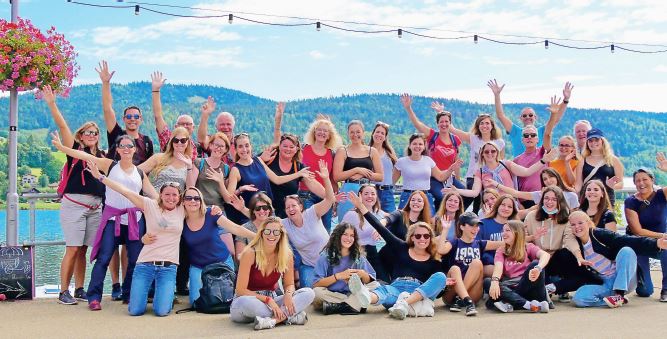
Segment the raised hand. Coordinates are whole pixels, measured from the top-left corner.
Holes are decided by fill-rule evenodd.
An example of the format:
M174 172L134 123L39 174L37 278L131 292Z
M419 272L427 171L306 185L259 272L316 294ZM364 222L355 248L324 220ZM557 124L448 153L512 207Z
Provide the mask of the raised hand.
M322 179L327 180L329 177L329 172L327 167L327 163L322 159L321 158L318 162L319 170L316 171L316 172Z
M442 232L440 233L446 237L451 226L452 222L452 218L450 218L446 213L442 216L440 217L440 221L442 228Z
M335 197L337 202L344 202L348 200L347 194L344 192L338 192Z
M412 99L410 95L406 93L405 93L401 95L400 96L400 100L404 108L404 109L408 110L411 107L412 103Z
M445 110L445 105L437 101L433 101L431 104L431 108L438 113L444 112Z
M605 181L606 185L611 188L614 188L616 184L622 181L622 178L619 178L618 176L615 176L611 177L607 177L607 179Z
M254 192L258 191L254 184L251 184L247 185L243 185L238 188L238 191L241 193L246 191L250 192Z
M544 236L548 231L548 227L546 226L542 227L538 227L533 235L535 240L536 240Z
M231 195L230 198L230 203L235 209L239 211L243 211L245 207L245 202L243 198L239 196L233 195Z
M574 87L570 82L566 82L566 83L563 90L563 98L565 101L569 101L572 91Z
M277 149L278 148L269 146L270 147L265 148L260 156L260 158L264 163L268 163L272 162L275 158L277 154Z
M281 119L284 113L285 107L285 102L278 102L276 105L275 118L277 119Z
M206 168L205 175L207 179L215 181L219 183L224 182L224 173L221 172L223 171L216 170L209 167L210 168ZM205 161L203 158L201 161Z
M51 86L47 85L43 87L42 86L41 92L42 90L42 97L44 101L48 104L52 104L55 103L55 94L52 89Z
M569 161L575 158L577 154L576 153L576 149L573 148L565 157L565 161Z
M494 80L489 80L487 83L487 85L492 91L494 95L495 96L499 96L502 90L504 89L505 85L506 84L498 85L497 79L492 79Z
M211 215L215 216L222 215L222 210L219 206L215 205L212 205L211 208Z
M557 157L558 156L557 149L555 148L553 148L543 155L542 160L543 161L546 163L548 163L554 161Z
M557 114L555 113L559 112L560 107L561 99L554 95L555 96L551 97L551 101L550 106L547 107L547 111L548 111L552 114Z
M201 110L202 116L207 115L205 116L209 116L214 111L216 107L216 103L212 96L208 96L207 101L202 105Z
M450 169L453 171L452 173L460 169L463 164L463 160L459 158L457 158L457 160L453 163L452 164L449 169Z
M313 173L309 170L309 167L304 167L297 173L304 179L309 180L314 178L314 177Z
M657 168L663 171L667 172L667 159L664 154L665 153L659 152L656 155L657 164Z
M363 205L362 200L357 194L351 191L347 193L347 199L357 208L358 208Z
M52 140L52 144L56 149L61 150L63 147L61 140L57 131L55 131L51 133Z
M182 153L178 152L174 152L174 157L179 161L180 161L185 164L188 169L191 169L192 167L192 160L191 158L186 156Z
M95 67L95 70L98 74L102 83L109 83L115 73L115 71L110 72L109 70L107 61L103 60L98 65L99 69Z
M151 74L151 86L153 91L159 91L160 89L166 81L167 79L163 77L163 76L162 72L156 71Z

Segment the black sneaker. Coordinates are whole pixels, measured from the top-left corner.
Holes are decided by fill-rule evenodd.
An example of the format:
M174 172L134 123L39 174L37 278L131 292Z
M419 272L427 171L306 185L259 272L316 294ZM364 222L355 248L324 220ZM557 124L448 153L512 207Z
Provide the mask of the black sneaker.
M80 288L76 288L74 294L74 298L80 301L87 301L86 291L82 288L84 287L78 287Z
M72 297L68 289L64 291L59 293L59 295L58 302L65 305L75 305L78 303L76 299Z
M474 304L471 299L466 301L465 314L467 316L474 316L478 313Z
M111 297L113 301L118 301L122 300L122 291L120 283L116 283L112 285L112 290Z
M569 293L563 293L558 296L559 300L559 302L564 303L569 303L571 301Z
M661 292L659 301L662 302L667 302L667 289L663 289L662 291L661 289Z
M461 312L465 305L463 305L463 300L459 299L461 298L457 296L449 306L450 313L451 312Z
M323 302L323 314L326 315L336 314L347 315L355 315L361 313L354 309L346 303L341 303Z

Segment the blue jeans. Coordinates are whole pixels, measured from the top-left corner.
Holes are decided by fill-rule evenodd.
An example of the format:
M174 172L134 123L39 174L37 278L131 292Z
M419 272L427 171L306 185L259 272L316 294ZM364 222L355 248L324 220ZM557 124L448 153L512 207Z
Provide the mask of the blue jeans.
M126 245L128 260L128 265L126 274L122 284L122 297L124 301L129 300L131 291L133 272L135 268L136 261L143 246L140 240L129 240L128 227L121 224L119 237L115 237L115 221L110 219L104 227L98 254L92 270L87 292L87 296L88 302L95 301L101 301L104 286L104 282L108 267L114 252L121 243ZM143 229L145 229L145 222L143 216L139 221L140 235L143 234Z
M649 257L645 256L637 256L637 285L636 292L639 297L648 297L652 295L654 291L653 283L651 279ZM662 273L662 290L667 290L667 251L661 251L658 258L660 262Z
M380 204L382 210L388 213L392 212L396 210L396 204L394 196L394 192L391 188L389 189L378 189L378 197Z
M412 293L416 291L420 293L424 299L428 298L429 299L434 300L445 287L447 276L441 272L435 272L425 283L420 283L417 279L405 278L399 278L395 280L389 285L382 285L371 292L376 294L378 298L377 304L380 304L388 309L393 306L396 302L400 293L405 292Z
M411 192L403 191L400 196L399 205L398 204L398 209L402 209L407 205L409 197L414 192ZM423 193L425 193L428 199L428 203L430 207L431 211L431 216L432 216L436 213L433 197L430 192L426 191Z
M637 276L636 272L637 268L637 257L634 251L628 247L623 247L618 253L616 257L616 271L614 275L603 278L603 285L586 285L579 288L574 294L573 301L577 307L586 307L605 306L604 297L615 295L615 291L629 291L633 289L636 283Z
M430 179L430 189L429 191L433 197L434 204L438 209L440 205L444 196L442 190L444 187L444 183L432 177ZM467 187L459 180L453 177L452 182L452 186L460 189L464 189Z
M298 191L298 195L304 205L304 210L323 200L316 195L309 191ZM324 214L321 218L323 224L328 233L332 232L331 231L332 223L332 209L329 209L327 213Z
M200 290L203 286L201 277L203 268L199 268L193 265L191 265L189 269L189 300L191 305L193 305L195 300L199 298L200 294ZM231 255L229 255L224 263L231 268L234 269L234 263L233 259Z
M348 200L338 202L337 209L337 214L338 222L341 222L344 216L347 212L353 208L353 204ZM359 189L362 186L358 183L344 182L340 189L339 188L339 193L344 193L351 192L358 193Z
M298 269L299 274L300 288L309 287L309 288L313 286L315 276L314 267L305 264L301 264Z
M163 266L156 266L151 263L137 263L134 272L132 284L132 293L129 302L128 310L130 315L134 316L143 315L146 310L149 289L154 281L155 283L155 291L153 299L153 309L156 316L165 316L169 314L172 308L173 304L176 280L177 265Z

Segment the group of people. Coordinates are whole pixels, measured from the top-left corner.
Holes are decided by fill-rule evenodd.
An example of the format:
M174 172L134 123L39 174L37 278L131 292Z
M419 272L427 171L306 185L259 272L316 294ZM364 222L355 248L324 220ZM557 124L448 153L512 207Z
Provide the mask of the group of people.
M360 314L373 305L385 307L393 318L434 315L434 300L441 297L449 310L475 316L480 299L491 309L502 312L525 309L530 312L547 312L555 307L551 298L570 302L582 307L607 305L616 308L628 302L627 294L634 290L640 298L653 294L648 258L659 259L663 270L660 301L667 301L667 188L657 189L653 172L643 167L632 173L637 192L625 199L626 234L617 233L613 191L622 188L623 168L602 131L583 119L574 125L574 136L561 136L553 146L553 130L565 113L573 87L567 82L561 98L551 97L547 124L539 127L536 110L527 107L520 112L518 126L504 112L500 96L504 85L488 81L495 98L496 117L506 132L508 143L492 115L480 114L468 132L455 127L443 104L433 102L435 128L419 120L407 93L399 99L415 129L403 157L390 145L389 124L377 122L366 142L363 122L354 119L347 126L348 145L344 145L334 123L327 116L317 115L302 139L281 129L285 103L276 104L273 145L258 153L247 133L235 133L234 115L224 111L215 118L215 132L209 135L208 122L217 105L211 96L202 106L199 127L190 115L180 115L172 129L164 119L160 96L165 79L159 71L152 74L152 105L160 152L154 153L153 140L140 132L144 116L139 106L126 107L122 116L123 128L116 119L111 91L113 72L103 60L97 69L102 83L102 103L109 150L100 150L100 126L88 121L73 133L56 105L54 92L48 87L41 89L59 131L52 133L54 147L66 154L60 218L67 246L61 267L61 304L75 304L84 299L92 311L101 310L105 276L109 270L113 279L112 298L127 304L130 315L143 315L151 298L155 315L166 316L172 311L175 294L188 295L191 305L199 298L203 271L209 265L222 263L238 273L230 310L232 322L254 322L255 329L271 328L279 324L306 324L309 305L326 314ZM83 286L88 246L94 264L87 291ZM658 168L667 172L667 160L660 152L657 157ZM459 159L465 143L469 148L469 161ZM398 204L394 198L399 180L403 184ZM73 276L75 281L74 297L68 291Z

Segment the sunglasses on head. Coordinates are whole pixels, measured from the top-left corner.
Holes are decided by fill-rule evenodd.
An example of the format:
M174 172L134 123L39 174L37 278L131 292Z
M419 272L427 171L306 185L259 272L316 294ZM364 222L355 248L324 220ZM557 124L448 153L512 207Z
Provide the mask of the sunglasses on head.
M163 184L163 188L164 186L168 187L171 187L180 188L180 183L176 182L166 182Z
M135 119L136 120L140 118L141 116L138 114L127 114L126 113L125 118L129 120L131 119Z
M256 211L257 212L262 210L266 211L270 211L271 209L271 207L267 205L257 205L259 206L255 206L254 211Z
M413 237L418 240L422 239L422 237L426 240L430 239L431 235L429 234L413 234Z
M133 144L120 144L116 147L119 149L131 149L135 147L135 145Z
M533 138L537 137L537 133L523 133L523 138Z
M487 149L486 151L485 149L483 153L486 154L496 154L498 151L494 149Z
M181 138L175 138L175 136L172 140L172 143L177 144L177 143L186 144L188 142L188 138L187 137Z
M83 131L82 130L81 135L86 136L98 136L99 132L95 131Z
M269 229L264 229L262 232L263 234L268 236L269 235L273 234L274 236L278 236L282 234L282 230L276 229L273 230Z
M530 113L526 114L522 114L521 117L524 118L530 118L534 117L534 114Z
M190 201L201 202L201 200L202 200L200 196L191 196L187 195L183 197L184 201Z

